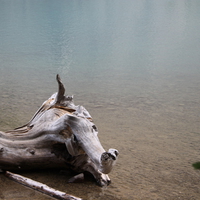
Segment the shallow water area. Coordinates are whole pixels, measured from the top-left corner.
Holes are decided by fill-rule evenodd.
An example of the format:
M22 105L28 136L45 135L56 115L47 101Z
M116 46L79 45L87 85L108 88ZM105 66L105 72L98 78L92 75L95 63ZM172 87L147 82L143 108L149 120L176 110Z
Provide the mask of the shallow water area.
M73 174L57 170L19 172L20 174L41 182L61 191L89 200L118 199L126 200L165 199L200 199L200 191L199 186L200 172L192 167L193 163L200 161L199 147L200 135L200 40L200 2L196 0L188 1L170 1L166 0L156 1L67 1L0 1L0 92L0 130L4 131L15 128L27 123L42 103L57 91L56 74L60 74L66 89L66 95L74 95L75 105L82 105L89 111L99 131L99 138L104 149L115 148L119 150L119 160L110 175L112 183L107 187L99 188L91 178L87 179L82 183L69 184L67 181ZM17 199L24 200L28 198L41 200L53 198L44 195L13 182L0 173L0 199Z

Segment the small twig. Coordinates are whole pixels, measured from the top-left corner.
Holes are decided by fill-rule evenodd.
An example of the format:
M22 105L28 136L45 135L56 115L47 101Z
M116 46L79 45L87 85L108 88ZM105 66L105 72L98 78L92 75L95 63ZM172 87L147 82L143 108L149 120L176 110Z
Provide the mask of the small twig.
M55 198L62 200L82 200L82 199L65 193L54 189L49 187L46 185L41 183L28 178L22 176L17 174L12 173L6 170L5 175L6 176L11 179L23 185L31 188L38 191L48 195Z

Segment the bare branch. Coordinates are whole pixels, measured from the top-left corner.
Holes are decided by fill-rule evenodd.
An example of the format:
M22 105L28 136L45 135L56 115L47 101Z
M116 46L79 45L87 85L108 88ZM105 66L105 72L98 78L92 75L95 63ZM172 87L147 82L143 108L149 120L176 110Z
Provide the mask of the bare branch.
M65 90L64 86L61 81L59 74L57 74L56 79L58 83L58 88L57 99L56 104L60 104L60 103L64 96Z
M38 191L55 198L57 199L64 200L82 200L82 199L65 193L54 189L49 187L46 185L41 183L25 177L17 174L6 171L5 174L5 176L25 186Z

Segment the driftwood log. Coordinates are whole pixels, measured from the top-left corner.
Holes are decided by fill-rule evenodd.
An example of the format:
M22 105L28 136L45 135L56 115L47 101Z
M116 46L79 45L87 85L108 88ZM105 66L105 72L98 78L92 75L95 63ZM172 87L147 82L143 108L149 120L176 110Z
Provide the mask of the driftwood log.
M10 131L4 132L0 132L0 169L5 170L25 170L51 168L66 168L70 166L73 170L80 172L86 171L92 174L100 186L108 185L110 183L110 179L107 174L111 171L116 161L119 152L115 149L111 149L105 151L100 142L97 135L98 133L97 128L93 122L89 112L82 106L75 106L73 102L73 96L64 96L65 89L60 79L59 75L57 75L58 88L58 92L52 95L49 99L44 102L29 122L25 125Z

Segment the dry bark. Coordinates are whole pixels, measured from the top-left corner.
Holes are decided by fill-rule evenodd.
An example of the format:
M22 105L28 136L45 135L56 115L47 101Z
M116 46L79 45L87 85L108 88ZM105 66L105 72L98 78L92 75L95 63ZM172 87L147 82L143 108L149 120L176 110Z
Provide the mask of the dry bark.
M0 169L5 170L23 170L32 169L55 168L65 168L69 166L73 169L80 172L87 171L93 174L98 184L102 186L110 184L110 180L107 174L112 170L112 168L116 161L118 155L118 151L114 149L110 149L106 152L102 146L98 138L98 131L88 111L82 106L76 106L74 105L72 96L64 96L65 89L60 79L59 75L57 75L58 88L58 92L52 95L49 99L45 101L29 122L25 125L10 131L4 132L0 132Z

